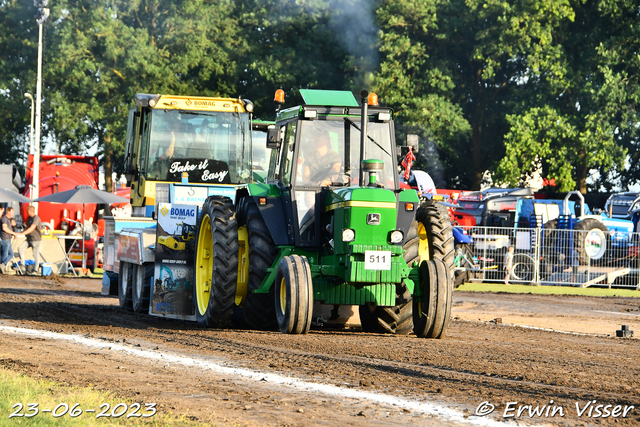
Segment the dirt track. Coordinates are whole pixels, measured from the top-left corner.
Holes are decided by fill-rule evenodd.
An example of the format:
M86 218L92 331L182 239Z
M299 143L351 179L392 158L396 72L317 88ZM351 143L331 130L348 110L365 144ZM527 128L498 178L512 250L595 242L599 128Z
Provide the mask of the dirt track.
M471 417L469 422L483 422L472 415L483 400L497 406L490 418L502 420L506 402L519 402L511 405L554 405L563 407L564 417L529 417L527 409L518 420L521 424L557 423L564 425L640 425L640 340L614 338L615 329L626 323L640 335L640 298L597 298L494 294L455 292L454 318L444 340L421 340L413 336L378 335L346 330L314 330L306 336L288 336L275 332L204 330L189 322L167 320L119 310L116 298L99 296L100 280L0 277L0 326L43 330L99 340L107 347L88 347L62 339L27 337L0 328L0 364L36 377L44 377L75 385L93 385L142 402L157 402L160 411L170 411L193 420L229 425L338 425L459 424L414 410L378 404L364 398L347 399L316 391L303 392L269 380L257 381L228 372L220 372L163 361L169 355L180 355L230 367L282 375L350 390L394 396L411 401L440 404ZM597 404L634 405L625 418L588 418L588 409L580 418L576 413L576 401L582 409L589 400L598 400ZM572 334L515 327L510 323L580 333ZM141 353L158 355L157 359L144 359ZM502 324L488 321L502 317ZM127 354L121 347L140 354Z

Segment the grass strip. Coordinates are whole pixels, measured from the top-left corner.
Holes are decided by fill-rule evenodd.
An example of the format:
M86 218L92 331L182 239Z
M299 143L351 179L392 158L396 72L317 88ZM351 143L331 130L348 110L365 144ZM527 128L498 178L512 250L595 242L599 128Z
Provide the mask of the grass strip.
M539 294L548 295L571 295L586 296L609 297L636 297L640 298L640 291L633 289L614 289L591 287L587 288L559 286L540 286L518 285L506 285L498 283L467 283L457 288L456 291L484 292L499 293Z
M90 385L86 387L65 386L48 380L35 379L0 365L0 426L118 426L122 425L133 426L165 426L169 425L192 426L201 425L185 417L158 411L155 415L148 417L126 416L135 412L136 408L134 401L118 398L107 392L93 389ZM144 407L146 402L141 402L141 407L137 414L151 414L151 410ZM108 416L97 418L98 414L107 408L105 404L109 405ZM30 409L29 404L37 404L38 414L26 417L35 413L35 409ZM87 409L95 409L96 412L86 412ZM24 415L10 417L12 413ZM53 412L42 412L47 409ZM122 416L114 417L122 412ZM19 403L23 406L13 406Z

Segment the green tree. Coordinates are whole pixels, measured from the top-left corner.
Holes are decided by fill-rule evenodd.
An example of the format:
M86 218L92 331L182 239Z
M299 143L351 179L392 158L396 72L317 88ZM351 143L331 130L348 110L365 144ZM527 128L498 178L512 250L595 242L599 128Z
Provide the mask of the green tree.
M225 96L236 95L237 70L231 53L241 55L242 44L238 39L231 13L234 2L227 0L211 1L197 0L178 2L159 0L110 1L70 0L59 3L53 11L58 21L56 26L55 57L51 59L52 103L54 110L54 127L62 152L77 152L92 144L96 144L103 160L106 185L110 188L112 170L121 171L128 109L133 105L133 96L138 92Z
M0 2L0 25L3 29L0 33L0 118L0 163L16 165L20 163L24 164L25 154L29 149L31 102L22 95L27 92L31 93L35 100L38 32L38 27L34 18L35 12L34 7L24 5L24 2L14 0ZM46 103L43 107L43 113L46 117L48 111ZM46 120L44 120L45 128L46 135Z
M593 186L596 190L602 188L610 190L614 184L627 188L631 185L640 182L640 139L638 124L640 120L640 113L637 107L640 103L640 31L640 10L636 1L626 0L602 0L599 4L599 11L610 34L595 47L601 61L598 67L602 81L601 95L606 102L613 130L613 140L628 153L625 164L616 163L613 168L599 168L599 178Z
M535 76L525 84L527 94L520 105L520 112L508 117L512 128L506 138L506 154L498 169L497 179L515 185L538 170L544 177L555 178L558 191L578 190L584 193L588 190L587 179L597 170L601 170L601 178L596 187L604 186L610 188L618 177L608 171L623 171L626 153L625 144L631 143L637 121L632 103L637 94L627 94L624 81L629 68L622 69L612 64L619 52L612 52L604 46L618 45L620 33L617 22L619 13L606 13L602 7L604 2L576 1L571 3L576 18L561 21L554 32L552 42L558 55L545 63L540 63Z
M237 18L242 28L241 34L248 46L248 54L243 58L239 58L241 91L255 103L257 116L267 120L274 118L274 107L273 98L275 90L281 88L285 90L287 106L302 102L297 89L304 88L331 89L346 89L353 80L358 68L355 64L356 60L350 57L344 44L337 38L338 34L333 30L331 19L338 11L330 8L328 2L306 1L255 0L243 0L238 2Z
M551 42L553 30L561 20L570 18L572 13L566 0L540 2L523 0L513 2L468 0L431 1L386 0L377 11L381 29L381 46L382 62L374 84L382 100L398 110L397 117L410 127L416 129L428 129L439 148L442 159L446 166L447 180L451 185L479 189L484 171L494 168L504 153L503 136L510 130L506 117L519 105L524 80L543 64L549 62L557 54Z

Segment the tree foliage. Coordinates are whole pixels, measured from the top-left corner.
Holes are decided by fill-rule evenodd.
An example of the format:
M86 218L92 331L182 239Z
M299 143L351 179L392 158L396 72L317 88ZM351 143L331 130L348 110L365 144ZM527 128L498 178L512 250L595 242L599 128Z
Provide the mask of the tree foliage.
M277 88L285 89L289 105L300 101L297 88L347 89L357 93L363 88L376 90L382 103L394 108L399 138L410 132L420 134L422 147L417 165L433 173L440 185L478 189L487 170L500 182L516 185L537 173L556 180L563 190L596 188L625 187L639 181L638 126L640 12L634 0L422 0L177 0L52 0L52 13L45 26L45 57L43 131L53 139L60 152L79 154L95 147L108 173L121 167L128 109L136 92L243 97L255 102L257 115L265 120L273 117L272 95ZM0 20L5 30L0 35L0 151L3 163L16 163L23 157L29 133L29 103L21 94L35 91L37 28L31 3L6 0L0 3Z
M518 113L508 117L511 124L505 143L506 153L498 168L497 176L506 183L517 184L537 170L545 177L554 178L559 185L558 191L578 190L587 192L587 179L596 170L602 171L601 179L595 183L596 188L603 186L610 189L617 171L623 170L627 151L625 147L634 139L629 120L637 122L637 116L631 113L634 108L629 102L622 80L625 74L614 75L614 71L607 66L607 57L616 54L605 47L616 45L621 32L615 29L619 13L613 14L606 12L601 2L572 2L575 19L561 21L553 33L552 48L559 55L549 64L542 64L536 76L525 83L527 104L522 103Z

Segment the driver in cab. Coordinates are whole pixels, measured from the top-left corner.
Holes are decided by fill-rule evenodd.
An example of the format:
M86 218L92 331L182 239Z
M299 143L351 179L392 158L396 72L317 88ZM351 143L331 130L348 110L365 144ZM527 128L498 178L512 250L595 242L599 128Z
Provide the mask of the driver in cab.
M180 132L181 126L181 122L176 119L171 119L167 121L167 130L163 138L164 142L169 141L168 146L161 145L159 148L159 159L170 159L174 156L175 152L176 138Z
M339 155L331 146L330 139L328 134L321 134L316 136L311 146L303 153L302 164L303 169L301 183L308 185L315 185L326 186L331 185L333 179L339 174L341 166L341 159Z

